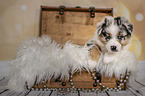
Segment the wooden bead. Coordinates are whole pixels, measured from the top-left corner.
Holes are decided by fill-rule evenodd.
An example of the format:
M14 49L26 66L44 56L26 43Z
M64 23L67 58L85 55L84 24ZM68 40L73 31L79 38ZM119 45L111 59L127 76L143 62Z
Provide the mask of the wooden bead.
M66 86L66 82L62 82L62 86Z
M92 86L97 87L97 83L96 82L92 84L94 85Z

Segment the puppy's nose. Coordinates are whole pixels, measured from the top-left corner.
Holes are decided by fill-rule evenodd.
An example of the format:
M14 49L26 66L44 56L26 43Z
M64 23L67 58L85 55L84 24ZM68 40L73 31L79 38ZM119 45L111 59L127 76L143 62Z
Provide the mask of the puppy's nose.
M111 46L111 50L114 51L118 51L116 49L118 48L115 46Z

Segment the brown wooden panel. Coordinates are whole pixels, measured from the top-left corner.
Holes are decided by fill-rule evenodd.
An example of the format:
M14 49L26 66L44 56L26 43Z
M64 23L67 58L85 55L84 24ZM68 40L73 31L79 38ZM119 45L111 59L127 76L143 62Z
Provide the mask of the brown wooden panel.
M65 8L64 13L65 14L61 15L59 13L59 8L55 8L43 7L42 8L40 23L40 35L45 34L46 34L58 42L63 44L67 41L71 40L73 43L82 45L86 42L93 36L95 31L96 31L96 24L104 18L105 16L112 15L112 9L96 9L95 16L95 18L91 18L90 15L89 9L79 8Z
M102 89L101 85L100 87L99 84L98 82L96 87L93 86L93 85L95 81L93 78L94 77L90 75L92 74L85 71L84 71L80 73L75 73L72 78L73 82L73 84L75 87L76 88L98 88ZM62 82L63 82L65 81L58 82L56 82L53 80L49 81L51 82L41 83L37 85L34 85L33 88L69 88L73 87L70 85L70 82L64 82L67 84L65 85L67 86L62 86ZM116 77L109 78L103 77L103 74L102 77L102 81L101 79L102 86L108 87L109 88L113 88L117 87L117 81L119 81L114 78ZM123 83L125 84L121 87L123 91L124 90L126 89L126 83ZM45 84L45 87L44 86Z

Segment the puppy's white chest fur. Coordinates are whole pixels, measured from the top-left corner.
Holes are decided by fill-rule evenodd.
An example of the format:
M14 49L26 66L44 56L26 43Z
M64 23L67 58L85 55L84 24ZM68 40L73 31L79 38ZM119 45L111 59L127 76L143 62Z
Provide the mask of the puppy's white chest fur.
M103 54L102 57L102 62L100 64L100 68L101 72L105 74L105 76L110 77L114 76L112 75L114 74L116 78L120 79L119 78L121 73L124 77L125 75L126 70L130 72L130 71L134 74L135 74L137 69L136 70L137 66L137 60L134 54L131 52L127 50L122 50L122 51L114 53L115 54L107 53Z
M113 54L109 53L105 53L103 57L103 63L105 64L109 64L113 62L116 62L116 60L118 56L118 54L117 53Z

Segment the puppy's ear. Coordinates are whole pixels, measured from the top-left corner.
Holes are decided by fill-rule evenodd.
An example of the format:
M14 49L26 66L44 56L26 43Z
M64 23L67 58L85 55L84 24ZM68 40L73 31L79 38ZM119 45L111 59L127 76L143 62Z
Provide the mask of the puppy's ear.
M124 28L128 34L129 35L131 36L133 31L133 26L126 18L122 17L122 27L124 27Z
M100 35L103 31L104 33L104 29L109 25L109 18L113 18L110 16L106 16L102 21L97 24L97 33Z
M131 24L122 24L123 28L124 27L128 34L129 35L131 36L132 34L133 29L133 25Z
M122 19L119 15L119 17L114 18L115 24L117 24L119 27L122 23L121 19Z
M114 18L115 25L116 24L119 26L123 27L123 28L128 34L129 35L131 36L133 29L133 25L124 17L119 17L121 16Z

